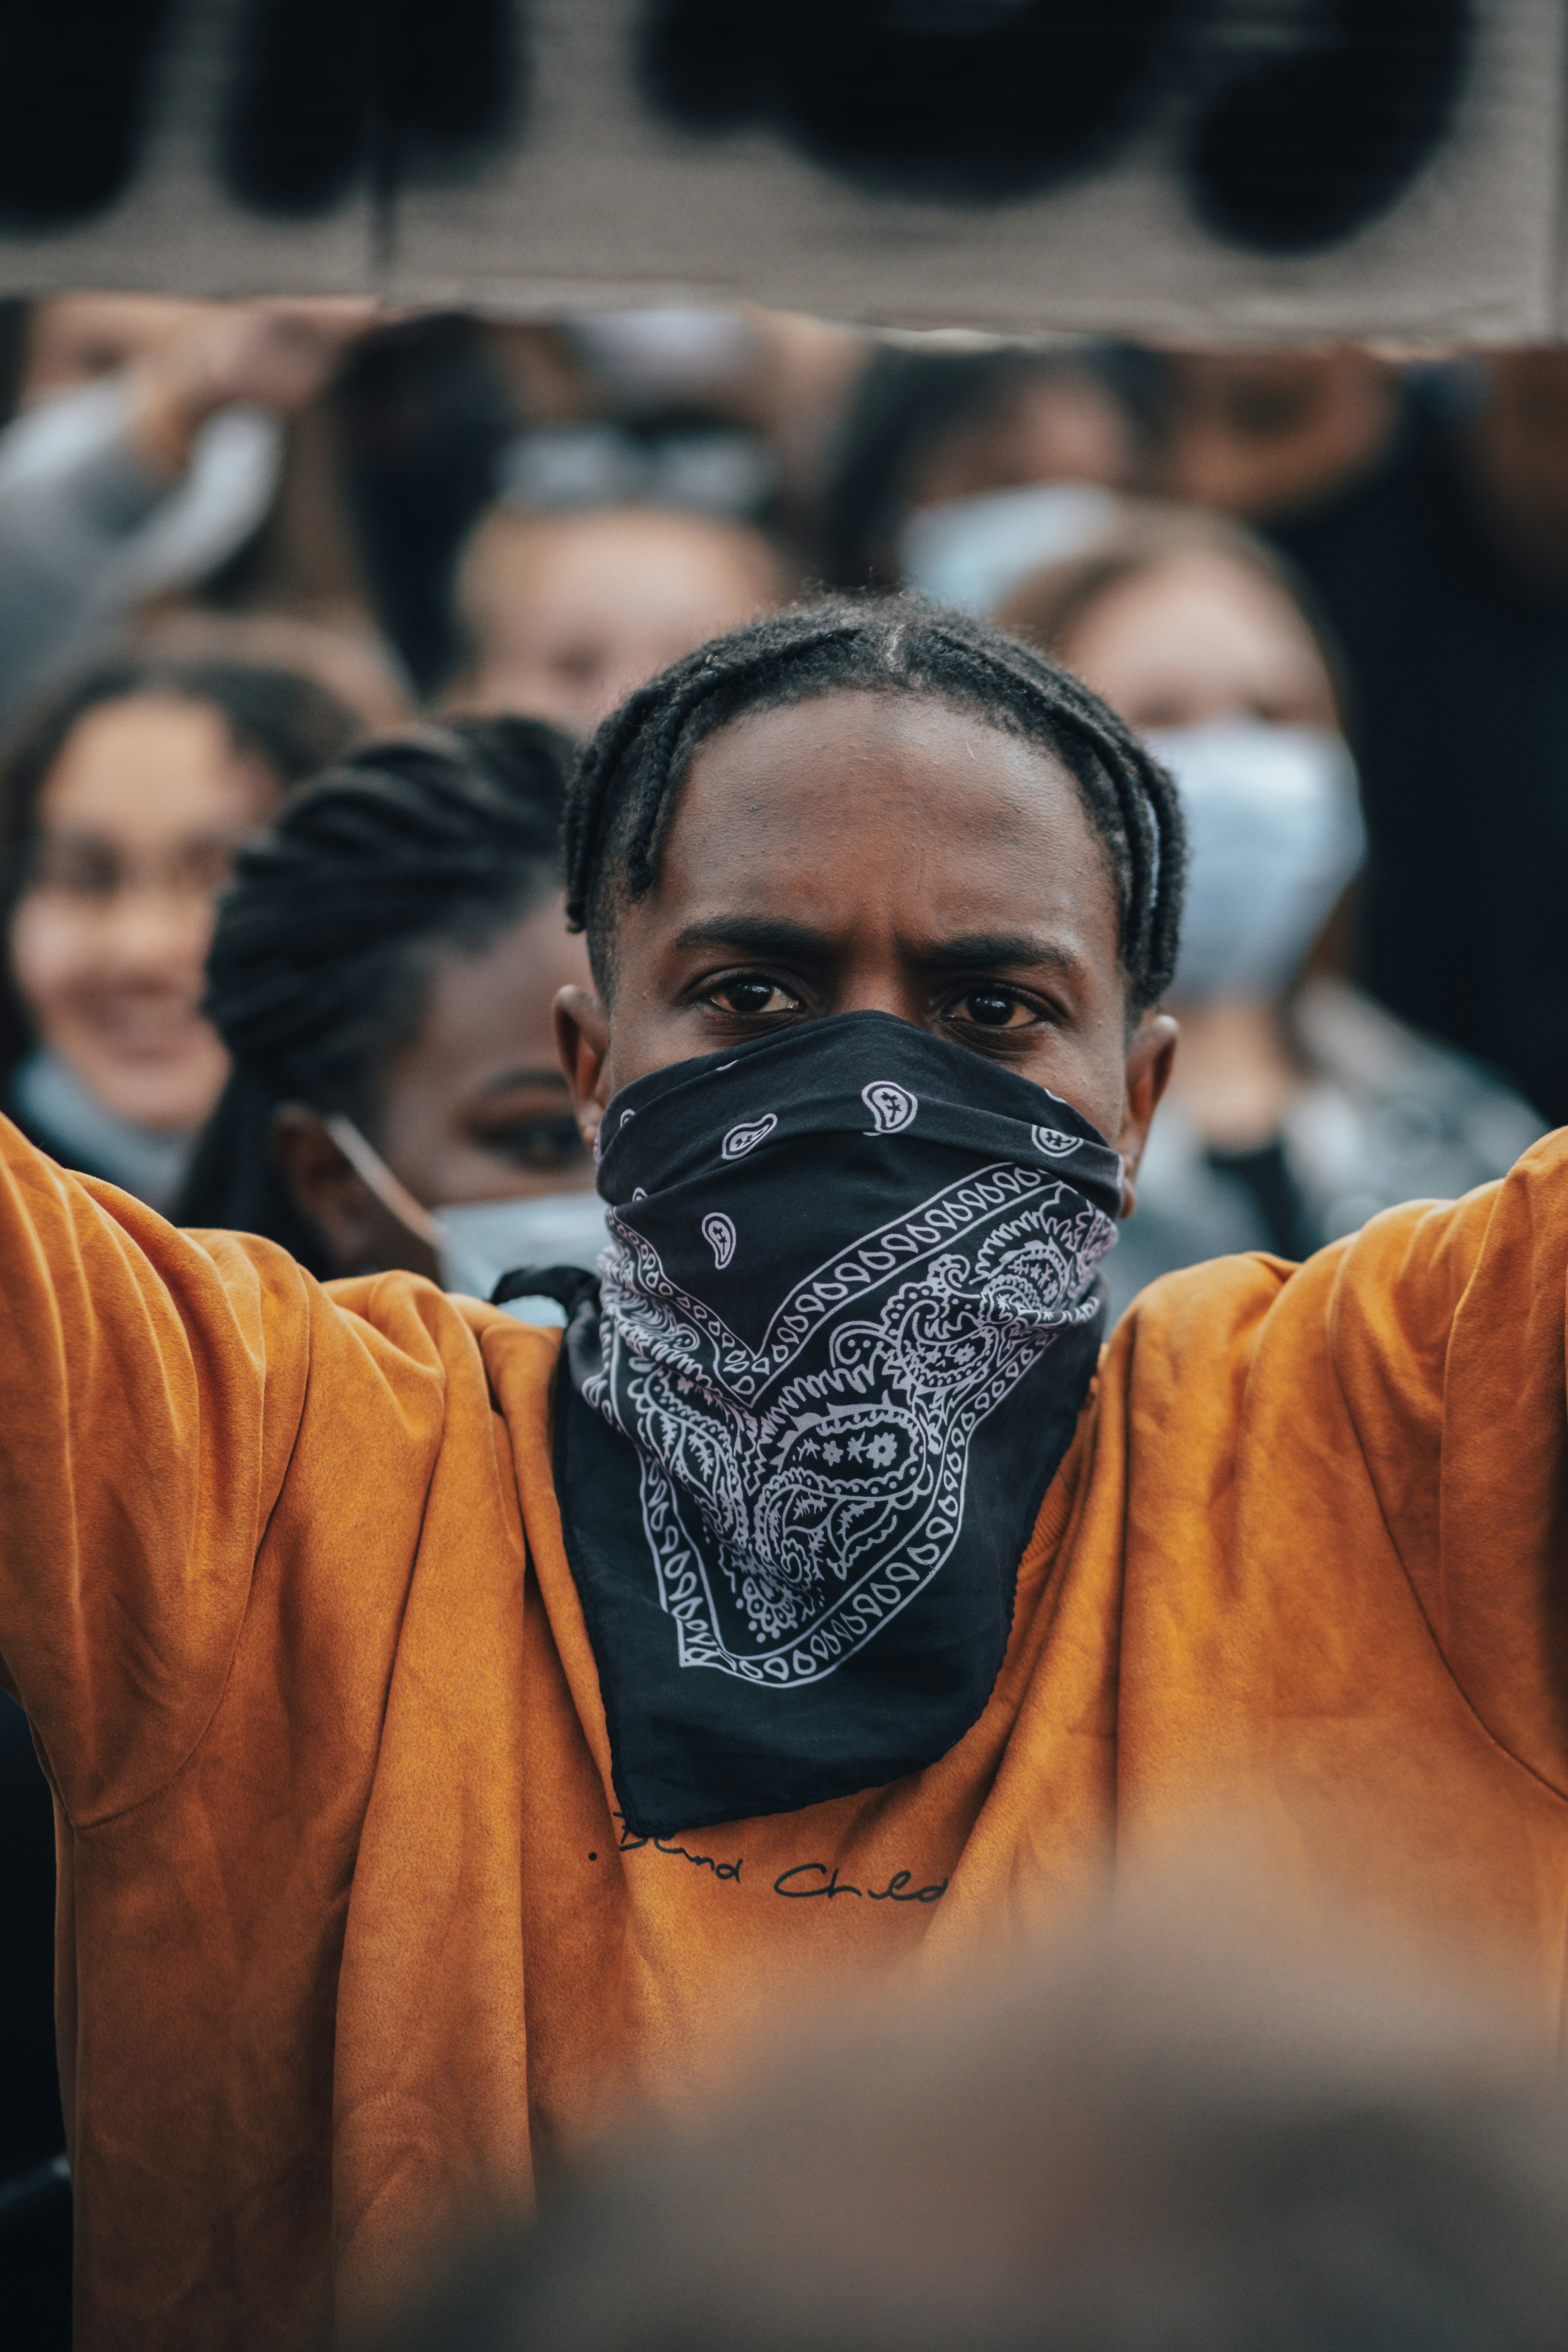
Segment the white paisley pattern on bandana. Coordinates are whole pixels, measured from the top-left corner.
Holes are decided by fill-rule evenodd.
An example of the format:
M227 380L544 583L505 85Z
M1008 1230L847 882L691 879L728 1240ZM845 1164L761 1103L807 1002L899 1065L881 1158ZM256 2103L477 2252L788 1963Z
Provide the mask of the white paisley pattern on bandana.
M653 1246L615 1214L603 1270L603 1367L582 1392L638 1449L643 1520L664 1609L679 1629L679 1662L780 1688L819 1681L853 1655L937 1575L961 1534L972 1436L1063 1331L1094 1319L1093 1270L1114 1237L1112 1220L1046 1171L999 1160L956 1181L826 1262L788 1293L753 1350L709 1307L670 1280ZM733 1242L703 1227L716 1255Z

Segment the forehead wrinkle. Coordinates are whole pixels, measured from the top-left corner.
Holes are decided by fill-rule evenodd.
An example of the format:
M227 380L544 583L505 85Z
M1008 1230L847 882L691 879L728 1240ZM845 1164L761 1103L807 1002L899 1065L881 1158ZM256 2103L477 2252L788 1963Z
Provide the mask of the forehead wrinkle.
M1033 889L1019 890L1016 859L998 866L989 842L981 871L950 851L930 870L916 857L904 880L915 884L912 899L896 887L890 903L878 892L870 904L853 887L824 905L799 857L791 859L773 881L758 868L731 881L737 903L704 908L666 940L665 951L678 954L712 948L811 962L843 954L847 934L888 936L889 919L900 956L906 963L939 972L960 968L1079 971L1084 957L1079 924L1065 908L1048 913ZM805 881L805 905L794 884Z

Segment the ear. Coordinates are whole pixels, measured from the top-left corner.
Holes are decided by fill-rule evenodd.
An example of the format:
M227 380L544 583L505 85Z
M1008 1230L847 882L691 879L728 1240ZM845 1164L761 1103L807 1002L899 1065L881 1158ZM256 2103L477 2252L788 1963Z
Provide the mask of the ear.
M553 1014L557 1055L570 1088L574 1114L584 1141L591 1149L596 1140L600 1121L611 1090L606 1081L605 1067L609 1046L609 1018L605 1007L594 994L579 986L564 985L554 1000Z
M1152 1011L1143 1015L1133 1036L1126 1065L1125 1087L1126 1108L1118 1144L1127 1171L1121 1215L1130 1217L1137 1202L1133 1183L1155 1111L1170 1080L1179 1036L1178 1024L1171 1015Z
M300 1213L325 1240L332 1263L342 1276L377 1272L402 1265L421 1273L434 1273L434 1255L402 1228L353 1170L331 1137L320 1115L303 1104L281 1104L272 1115L269 1147L281 1178Z

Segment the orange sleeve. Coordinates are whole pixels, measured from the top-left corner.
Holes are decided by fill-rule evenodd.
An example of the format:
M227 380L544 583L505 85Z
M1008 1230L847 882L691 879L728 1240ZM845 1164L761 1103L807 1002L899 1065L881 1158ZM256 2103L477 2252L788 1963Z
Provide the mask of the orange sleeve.
M1208 1636L1220 1681L1228 1643L1352 1642L1354 1616L1387 1569L1407 1581L1442 1661L1473 1717L1502 1749L1560 1792L1568 1792L1568 1428L1563 1345L1568 1300L1568 1129L1533 1146L1507 1178L1452 1203L1406 1203L1294 1269L1265 1257L1228 1259L1163 1278L1133 1304L1113 1337L1102 1374L1102 1445L1121 1454L1129 1593L1176 1631L1139 1653L1149 1660L1187 1654L1192 1631L1175 1622L1193 1592L1226 1596Z
M0 1119L0 1667L30 1717L67 1815L79 1823L125 1811L166 1783L193 1753L219 1703L251 1599L258 1551L285 1486L331 1497L350 1546L377 1488L395 1481L416 1513L442 1438L444 1381L440 1353L419 1326L448 1313L433 1286L395 1277L413 1355L340 1305L275 1245L237 1236L183 1234L117 1189L66 1174Z
M1564 1344L1568 1296L1568 1129L1534 1145L1506 1179L1446 1208L1405 1209L1375 1220L1343 1253L1329 1302L1332 1360L1381 1512L1439 1649L1481 1724L1506 1750L1560 1791L1568 1791L1568 1412Z
M281 1484L304 1395L310 1327L305 1278L283 1254L225 1241L203 1248L117 1190L68 1175L0 1121L0 1659L42 1742L68 1811L133 1803L180 1765L215 1707L245 1603L259 1533Z

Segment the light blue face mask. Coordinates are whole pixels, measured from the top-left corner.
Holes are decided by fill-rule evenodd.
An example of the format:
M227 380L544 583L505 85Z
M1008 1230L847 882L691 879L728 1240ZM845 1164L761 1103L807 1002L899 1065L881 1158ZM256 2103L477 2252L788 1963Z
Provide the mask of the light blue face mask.
M331 1134L361 1179L404 1227L435 1252L443 1289L488 1301L501 1276L521 1266L571 1265L593 1271L607 1242L605 1203L595 1191L587 1190L450 1204L430 1211L417 1202L352 1121L338 1114L325 1121ZM559 1304L546 1297L525 1297L509 1302L504 1310L521 1321L560 1326L565 1319Z
M442 1288L488 1299L502 1276L522 1265L568 1265L594 1271L608 1240L604 1201L592 1190L443 1206L435 1215L442 1237L437 1247ZM507 1311L531 1322L563 1322L564 1317L553 1299L526 1297L508 1304Z
M1185 728L1145 731L1148 748L1176 779L1186 820L1190 856L1179 961L1171 997L1192 1003L1225 999L1274 1000L1295 980L1341 893L1360 866L1365 845L1354 764L1342 738L1327 730L1235 717Z
M906 584L934 600L986 618L1036 570L1080 552L1106 534L1115 518L1118 501L1112 493L1096 485L1057 482L977 494L917 510L903 527L899 544L900 564Z

